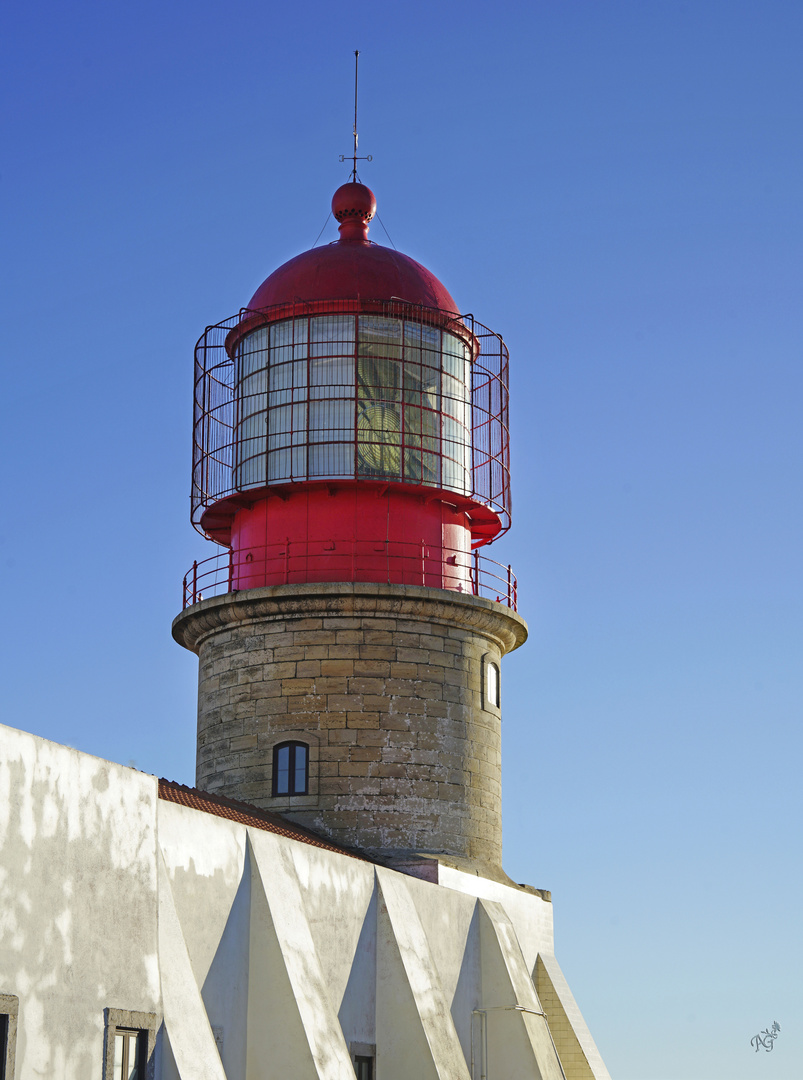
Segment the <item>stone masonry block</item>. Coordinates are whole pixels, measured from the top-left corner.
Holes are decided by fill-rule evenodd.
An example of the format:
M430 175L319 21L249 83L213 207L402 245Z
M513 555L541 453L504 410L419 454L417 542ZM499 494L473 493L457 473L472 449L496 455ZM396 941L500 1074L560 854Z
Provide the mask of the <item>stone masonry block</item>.
M341 630L360 630L362 627L362 620L358 618L350 618L339 615L323 619L323 627L326 629Z
M385 683L383 679L379 678L352 676L348 681L349 695L376 694L381 694L385 689Z
M374 660L389 663L396 660L396 650L392 645L386 646L380 646L363 644L359 646L360 659L366 661Z
M352 676L354 668L354 659L339 658L337 659L329 659L322 661L320 674L327 677L344 676Z
M275 662L263 665L263 671L262 675L264 681L273 680L294 679L296 675L296 662L285 661L283 662Z
M388 660L368 659L361 659L354 662L354 676L381 677L386 677L390 675L390 664Z
M304 695L292 696L288 697L288 711L292 713L302 712L308 714L325 710L327 699L325 695L305 694Z
M386 695L374 695L366 694L363 698L363 707L368 710L380 712L389 712L391 707L391 701Z
M335 631L327 630L294 631L293 640L293 644L298 645L306 646L313 645L332 645L336 644Z
M284 714L288 712L288 698L283 697L277 698L259 698L257 705L257 715L266 717Z
M357 743L357 731L354 729L331 729L328 734L330 744L339 743Z
M302 646L291 645L293 646L278 646L273 649L273 661L279 663L300 661L305 659L306 651Z
M371 728L378 729L380 726L380 713L354 712L356 713L348 713L347 724L348 728Z
M296 675L301 678L310 677L314 678L321 675L321 661L317 660L308 660L299 661L296 666Z
M378 763L381 758L380 747L359 747L355 745L349 748L349 759L352 761L374 761Z
M356 712L362 710L364 703L361 694L329 694L327 697L327 709L332 711L345 712L351 711Z
M252 749L257 747L258 736L255 734L239 736L230 741L230 747L232 751Z
M359 658L359 654L360 646L356 644L346 645L339 645L331 645L328 647L329 659L355 659Z
M284 678L282 681L282 695L285 697L311 694L314 690L314 681L310 678Z
M418 666L413 663L408 663L392 662L390 665L390 674L393 678L402 679L418 678Z

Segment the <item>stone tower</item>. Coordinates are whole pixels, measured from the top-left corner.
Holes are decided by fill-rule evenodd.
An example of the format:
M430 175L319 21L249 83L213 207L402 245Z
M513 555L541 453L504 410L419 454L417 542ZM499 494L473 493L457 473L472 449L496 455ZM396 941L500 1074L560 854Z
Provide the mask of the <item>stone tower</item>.
M175 640L200 656L197 787L276 811L336 840L386 859L408 861L428 857L501 878L501 750L500 659L526 639L526 626L516 611L516 585L510 569L481 556L479 549L510 527L507 352L501 338L458 310L442 283L417 262L366 238L376 205L372 191L356 182L343 185L332 199L341 239L297 256L270 275L239 315L206 330L196 349L193 491L193 522L223 552L195 566L185 581L185 608L173 624Z

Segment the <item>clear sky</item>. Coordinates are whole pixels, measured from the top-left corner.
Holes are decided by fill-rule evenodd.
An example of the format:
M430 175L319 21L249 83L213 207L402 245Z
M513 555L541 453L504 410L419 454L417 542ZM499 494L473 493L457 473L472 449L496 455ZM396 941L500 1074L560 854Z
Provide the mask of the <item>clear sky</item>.
M515 567L531 640L503 663L505 864L513 878L553 890L558 958L615 1080L798 1080L803 1053L800 821L801 615L803 7L798 0L592 0L259 4L246 0L124 4L27 2L6 7L0 45L3 92L2 424L3 721L83 750L192 784L196 661L169 637L187 565L213 550L188 525L193 344L205 326L237 312L271 269L316 241L350 148L353 49L361 51L361 149L375 159L361 169L396 246L433 269L462 307L505 336L511 350L514 528L490 553ZM749 1039L776 1019L782 1028L772 1053L755 1054ZM322 243L338 235L330 217Z

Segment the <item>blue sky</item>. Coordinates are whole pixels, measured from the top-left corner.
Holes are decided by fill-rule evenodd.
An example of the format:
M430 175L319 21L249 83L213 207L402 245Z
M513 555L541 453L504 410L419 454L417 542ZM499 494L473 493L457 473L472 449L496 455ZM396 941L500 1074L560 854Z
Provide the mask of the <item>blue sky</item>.
M0 551L7 616L1 627L5 722L184 783L194 779L195 661L169 638L185 567L209 551L188 525L192 347L205 326L235 313L271 269L315 241L350 147L353 49L361 49L361 149L375 159L361 170L396 246L433 269L462 307L504 336L511 350L514 529L490 554L515 566L531 641L503 664L506 868L515 879L553 890L558 957L615 1080L793 1080L803 1053L800 977L801 449L803 6L783 0L663 0L373 4L56 4L33 1L6 11L2 36L4 257L2 263L4 401ZM754 1054L749 1038L777 1018L782 1028L772 1054Z

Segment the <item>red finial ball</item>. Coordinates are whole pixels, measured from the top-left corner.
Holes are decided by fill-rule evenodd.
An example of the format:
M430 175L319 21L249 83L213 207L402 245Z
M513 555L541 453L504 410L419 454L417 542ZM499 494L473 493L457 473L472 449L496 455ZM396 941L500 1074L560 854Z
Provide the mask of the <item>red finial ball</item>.
M340 235L342 240L367 240L368 224L376 213L376 200L372 191L362 183L349 182L337 189L332 200L332 213L340 223Z

